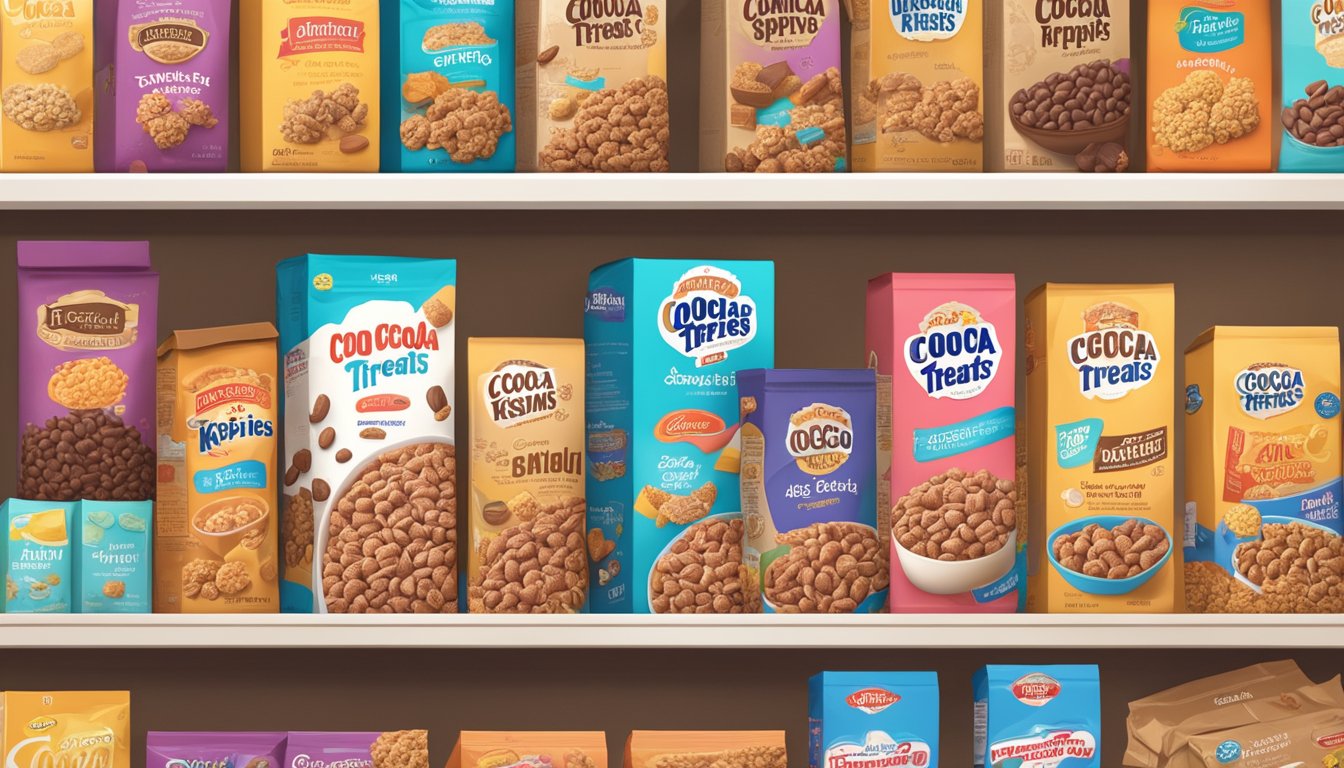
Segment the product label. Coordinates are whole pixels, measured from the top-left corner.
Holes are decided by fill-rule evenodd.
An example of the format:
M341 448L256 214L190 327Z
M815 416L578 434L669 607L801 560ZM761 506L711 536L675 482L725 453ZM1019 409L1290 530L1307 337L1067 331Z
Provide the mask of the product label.
M641 45L640 37L644 31L645 13L641 0L570 0L565 8L564 17L573 32L575 46L600 49L622 48Z
M837 406L815 403L790 415L786 437L788 453L795 458L798 467L809 474L818 475L828 474L839 468L850 457L854 439L853 424L848 412Z
M1012 764L1021 768L1054 768L1071 759L1090 760L1096 755L1096 736L1088 731L1056 730L1047 733L996 742L989 746L988 765Z
M931 310L919 325L920 332L907 338L904 345L906 365L911 375L930 397L963 400L975 397L986 390L998 372L1003 352L994 325L984 320L975 308L956 302L951 302Z
M1292 367L1275 363L1259 363L1242 370L1235 375L1234 385L1242 411L1253 418L1264 420L1290 412L1299 406L1305 397L1306 387L1302 371Z
M278 58L300 55L339 52L364 53L365 25L363 21L336 17L313 16L292 18L281 34L281 41Z
M1201 53L1212 53L1225 51L1241 46L1245 41L1245 23L1244 14L1237 12L1216 12L1196 7L1187 7L1182 10L1175 24L1179 44L1184 50Z
M922 768L931 765L932 749L928 743L920 740L899 740L881 731L868 732L865 744L839 744L826 749L824 768Z
M741 13L737 18L745 37L760 46L776 50L787 48L808 46L820 31L827 17L827 0L737 0L741 5Z
M182 64L193 58L205 48L210 34L201 28L193 20L163 20L141 25L132 25L129 30L130 43L133 50L144 53L148 57L161 64Z
M1048 675L1041 673L1031 673L1020 678L1012 684L1011 691L1014 697L1021 703L1037 707L1044 706L1049 703L1061 693L1060 683Z
M137 339L139 306L120 302L97 290L83 290L63 295L52 303L38 306L37 336L46 344L60 350L119 349L131 346Z
M890 19L893 27L901 37L909 40L924 42L949 39L957 34L966 20L968 0L889 0Z
M659 314L659 330L665 342L681 354L694 360L698 368L726 360L731 351L749 343L756 335L756 305L752 298L742 293L742 283L731 273L717 267L701 266L688 271L677 280L671 294L662 302Z
M1070 339L1066 348L1070 362L1078 372L1079 392L1088 399L1116 400L1142 387L1152 380L1161 358L1156 342L1148 332L1133 328L1114 328L1084 332Z
M900 701L901 697L897 694L881 688L867 688L852 693L844 699L849 706L869 714L878 714L892 705Z
M482 388L486 409L494 423L504 429L522 422L546 416L555 411L558 403L555 371L550 368L527 362L508 362L488 377Z
M1065 51L1097 44L1111 39L1111 12L1108 0L1035 0L1035 20L1040 26L1042 48L1057 48Z

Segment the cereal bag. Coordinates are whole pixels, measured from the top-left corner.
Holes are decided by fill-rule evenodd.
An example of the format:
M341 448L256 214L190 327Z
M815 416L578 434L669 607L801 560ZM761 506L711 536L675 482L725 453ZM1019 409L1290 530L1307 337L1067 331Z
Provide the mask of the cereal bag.
M628 737L623 768L699 768L703 766L749 766L753 768L788 768L784 731L735 731L721 730L699 731L648 731L634 730Z
M332 172L379 171L379 0L240 0L239 76L241 99L241 166L244 171Z
M288 732L285 745L285 757L281 768L422 768L428 765L428 732L423 729L385 732Z
M1130 23L1131 3L1127 0L1039 3L1032 0L1004 0L990 6L991 26L997 29L988 42L991 48L987 67L996 118L989 121L987 159L991 171L1122 172L1128 169L1133 152L1128 142L1133 111Z
M744 554L752 605L763 605L766 612L801 613L864 613L881 611L886 603L889 571L884 543L880 540L876 510L876 381L872 370L802 370L750 369L737 373L740 414L740 485L746 534Z
M667 81L667 6L656 0L622 0L618 2L576 2L572 0L517 0L518 28L529 32L518 47L517 92L518 165L521 170L557 172L668 172L670 124Z
M701 105L700 166L701 171L760 172L832 172L845 170L847 152L840 39L840 0L805 0L793 3L767 3L709 0L701 5Z
M76 599L72 608L78 613L107 614L152 613L153 549L152 542L153 502L118 502L85 500L78 503L74 513L76 536L79 555L75 562Z
M75 529L73 521L74 503L31 501L9 499L0 506L0 566L4 571L5 580L3 597L0 601L0 613L72 613L72 588L75 570L72 554L71 537Z
M21 498L70 501L80 499L135 501L155 498L155 377L154 368L158 275L151 269L147 242L19 242L18 247L19 450L18 493Z
M869 365L878 371L878 520L884 546L890 533L891 603L892 612L1015 612L1025 599L1026 555L1025 521L1018 518L1015 507L1022 497L1015 481L1015 375L1016 297L1014 276L1008 274L888 274L873 279L868 284L866 333Z
M937 672L821 672L809 679L809 768L876 768L880 766L923 768L939 765L939 691Z
M93 138L94 116L94 0L65 0L61 2L9 1L4 4L0 24L0 50L4 51L0 66L0 172L91 172L94 168Z
M743 522L740 507L737 375L742 369L771 367L774 354L774 263L753 261L627 259L598 267L590 275L584 315L587 363L586 414L588 440L603 445L606 470L588 472L588 547L598 558L590 597L594 613L759 613L754 591L743 589ZM681 563L699 558L714 565L711 571L698 572Z
M150 731L146 736L147 768L266 768L280 768L283 761L287 734L283 732L172 732Z
M509 0L485 0L456 4L422 0L389 0L383 3L383 28L389 32L388 44L383 47L383 72L393 80L383 83L384 132L390 139L382 144L382 168L389 171L513 171L515 163L514 103L514 4ZM390 140L395 134L400 138L399 144Z
M984 77L984 9L980 0L960 0L950 3L913 0L849 0L852 25L850 46L853 86L850 94L853 129L853 162L855 171L982 171L985 122L982 101Z
M1269 0L1154 0L1149 5L1147 89L1147 171L1270 171L1273 134L1271 104L1273 97L1271 8Z
M285 454L283 463L282 600L286 613L456 612L458 603L456 501L457 479L453 410L456 263L452 260L309 254L284 261L277 267L277 299L284 381Z
M1284 0L1282 4L1281 32L1282 36L1280 93L1283 101L1281 117L1284 134L1280 146L1278 170L1284 172L1344 172L1344 5L1334 0Z
M973 766L986 768L1100 768L1102 726L1098 667L1094 665L988 665L976 671L973 678L974 714Z
M25 692L0 692L0 754L9 768L48 768L52 766L87 766L101 768L131 768L130 693L125 691L59 691Z
M1026 362L1032 583L1027 600L1032 611L1060 613L1171 612L1176 604L1176 568L1170 564L1175 526L1172 446L1174 398L1174 288L1169 284L1046 284L1029 295L1026 304Z
M507 731L493 732L464 730L460 734L447 763L447 768L487 768L493 766L515 768L607 768L608 762L605 732L558 731L551 732Z
M1185 411L1186 415L1185 596L1190 612L1344 613L1344 588L1336 583L1344 565L1344 525L1340 508L1344 487L1341 478L1339 329L1332 327L1251 327L1215 326L1199 336L1186 351Z

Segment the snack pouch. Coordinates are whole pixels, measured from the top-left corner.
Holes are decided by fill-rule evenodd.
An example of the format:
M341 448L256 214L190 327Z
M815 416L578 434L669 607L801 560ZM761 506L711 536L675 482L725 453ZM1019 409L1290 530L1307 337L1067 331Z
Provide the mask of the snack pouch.
M1273 97L1271 9L1269 0L1153 0L1148 7L1147 117L1147 171L1229 171L1252 172L1272 170L1273 116L1270 105Z
M1344 590L1327 582L1325 567L1344 566L1344 522L1341 518L1340 396L1339 333L1337 328L1216 326L1202 333L1186 350L1185 414L1186 424L1185 584L1187 609L1193 612L1344 612ZM1280 560L1289 542L1308 538L1316 545L1299 558Z
M377 172L379 168L379 0L239 0L239 55L241 163L242 171L329 172Z
M561 731L469 731L463 730L455 744L446 768L592 768L607 768L608 762L605 732Z
M821 672L809 679L809 768L864 768L868 766L923 768L939 765L939 692L936 672Z
M64 0L60 2L7 2L0 17L0 47L4 52L0 67L0 172L92 172L94 168L93 134L94 126L94 0Z
M585 608L589 574L585 542L584 351L581 339L519 338L472 338L468 340L472 478L467 603L472 613L577 613ZM529 565L527 550L544 547L550 560ZM597 560L615 545L608 540L592 554Z
M1094 665L988 665L976 671L973 679L974 701L973 765L985 768L1100 768L1102 725L1098 667Z
M75 580L77 597L73 605L74 612L94 614L139 614L152 612L153 548L152 544L153 502L107 502L84 500L77 503L74 513L79 555L75 563Z
M1172 445L1174 398L1174 289L1170 284L1046 284L1031 293L1026 302L1026 356L1031 582L1028 598L1031 610L1050 613L1171 612L1176 602L1175 567L1170 564L1175 526Z
M772 262L627 259L599 267L590 274L584 317L587 374L585 411L590 449L601 446L605 470L588 472L589 550L609 553L597 562L590 600L594 613L760 612L743 588L743 523L740 506L737 377L739 370L772 366L774 354L774 266ZM683 552L694 552L717 564L713 576L692 578L674 566Z
M283 420L285 425L281 554L283 558L282 607L285 612L360 613L390 608L395 612L456 612L458 603L456 509L457 474L453 416L456 265L454 260L308 254L283 261L277 266L277 308L284 387ZM381 554L390 569L393 556L413 567L410 576L367 582L348 568L362 559L366 543L376 539L382 547L396 524L409 515L417 525L402 523L410 538ZM381 490L397 486L399 501L385 518L368 514L379 481Z
M1025 602L1026 548L1025 521L1014 512L1021 493L1015 480L1015 378L1016 292L1012 274L887 274L868 283L866 334L869 366L876 369L878 386L878 518L883 541L890 535L891 605L892 612L1015 612Z
M1344 7L1332 0L1283 0L1281 7L1281 49L1280 90L1282 101L1281 125L1283 133L1279 149L1278 170L1282 172L1344 172Z
M289 732L286 738L283 768L382 768L389 765L397 765L390 759L395 755L409 765L428 765L428 733L423 729L385 732Z
M859 172L912 171L979 171L983 168L985 123L982 101L984 81L984 6L980 0L951 3L931 3L914 0L869 1L847 0L852 24L850 51L853 83L850 96L853 128L852 167Z
M876 500L875 376L872 370L803 370L751 369L738 372L742 506L747 535L744 553L749 589L766 612L841 613L880 612L886 603L888 578L887 555L877 527ZM803 583L800 573L810 569L814 574L812 583ZM840 550L851 556L848 560L831 559Z
M262 613L278 611L277 516L275 464L277 457L278 389L276 371L276 329L267 322L174 332L159 348L160 431L162 443L155 535L156 560L155 611L162 613Z
M0 754L9 768L45 768L49 766L98 766L102 768L131 768L130 745L130 693L125 691L62 691L22 692L0 692Z
M518 139L518 169L529 171L566 172L668 172L670 126L667 75L667 17L671 3L663 0L631 0L620 2L575 2L571 0L517 0L518 29L528 32L519 42L517 53L517 110L514 116ZM634 123L613 131L612 113L633 117Z
M43 242L18 243L19 457L18 488L20 498L73 501L80 498L133 501L153 499L155 491L155 385L154 362L158 276L151 268L147 242ZM71 440L68 435L83 433L85 440ZM59 444L55 451L44 446L46 441Z
M171 732L149 731L146 736L147 768L177 768L183 766L226 766L230 768L279 768L283 761L287 734L283 732Z
M749 765L753 768L784 768L788 766L784 731L646 731L636 730L631 732L627 740L624 763L624 768L691 768L704 765L743 766Z
M382 4L382 25L389 37L383 49L383 133L390 138L382 144L382 170L390 171L513 172L517 145L514 129L514 4L509 0L480 0L470 3L445 3L440 0L388 0Z
M846 170L846 137L840 37L840 0L807 0L795 3L765 3L710 0L701 4L700 170L707 172L833 172Z
M0 540L0 565L5 571L4 595L0 602L0 613L72 613L72 586L75 582L71 540L74 529L73 516L75 503L31 501L9 499L0 506L0 523L3 527L3 536Z

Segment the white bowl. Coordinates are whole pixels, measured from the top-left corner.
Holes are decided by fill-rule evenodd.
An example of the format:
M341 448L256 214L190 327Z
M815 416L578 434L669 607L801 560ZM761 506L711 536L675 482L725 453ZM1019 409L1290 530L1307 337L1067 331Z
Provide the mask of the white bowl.
M992 554L971 560L957 561L946 561L928 558L911 552L894 540L897 556L905 576L915 587L929 594L946 595L961 594L991 584L1010 572L1014 566L1016 558L1016 528L1009 533L1005 545Z

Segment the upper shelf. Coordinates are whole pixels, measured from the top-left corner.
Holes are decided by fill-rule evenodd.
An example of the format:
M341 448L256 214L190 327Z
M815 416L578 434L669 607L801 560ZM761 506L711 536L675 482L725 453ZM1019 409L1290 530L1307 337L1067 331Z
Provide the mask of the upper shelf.
M686 210L741 209L1015 209L1070 210L1239 209L1318 210L1344 209L1344 174L866 174L788 175L670 174L653 175L485 174L480 175L352 174L163 174L35 175L0 175L0 210L185 209L531 209L586 210L596 208Z

